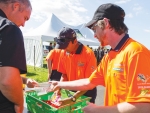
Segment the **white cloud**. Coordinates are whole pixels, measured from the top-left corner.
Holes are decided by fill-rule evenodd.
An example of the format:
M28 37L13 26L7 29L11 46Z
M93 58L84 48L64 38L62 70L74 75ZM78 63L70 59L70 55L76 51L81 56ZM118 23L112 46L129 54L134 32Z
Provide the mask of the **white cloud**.
M150 30L149 29L145 29L144 31L150 33Z
M124 4L132 0L119 0L114 3L116 4Z
M143 9L139 4L134 4L133 10L135 13L137 15L142 12L142 8Z
M131 18L133 18L133 14L131 13L130 13L126 15L126 17Z
M82 23L86 21L84 20L87 19L82 17L79 15L83 15L83 14L88 11L81 5L83 4L80 4L80 0L62 0L64 1L60 0L31 0L32 8L33 6L33 11L31 17L32 18L36 20L36 21L40 21L45 20L46 17L47 19L52 12L54 14L63 21L67 23L68 24L73 25L77 25Z

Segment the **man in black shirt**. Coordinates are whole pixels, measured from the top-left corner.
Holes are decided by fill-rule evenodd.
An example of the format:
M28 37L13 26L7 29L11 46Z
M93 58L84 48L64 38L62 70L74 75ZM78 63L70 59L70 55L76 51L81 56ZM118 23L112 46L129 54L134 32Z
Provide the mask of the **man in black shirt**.
M30 18L30 13L31 15L32 8L31 4L29 0L0 0L0 113L22 113L23 111L23 99L22 80L19 74L24 74L27 72L25 54L23 36L21 31L19 28L20 26L24 26L25 22Z
M101 61L104 55L104 52L103 47L98 47L97 52L97 62L98 66Z
M49 49L48 47L49 53L53 48L53 46L51 42L50 41Z

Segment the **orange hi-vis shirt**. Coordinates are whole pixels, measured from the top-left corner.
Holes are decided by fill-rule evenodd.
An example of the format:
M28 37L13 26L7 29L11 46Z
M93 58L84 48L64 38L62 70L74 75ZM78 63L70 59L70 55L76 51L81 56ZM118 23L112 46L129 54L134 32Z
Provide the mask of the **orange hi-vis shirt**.
M46 58L46 60L50 59L52 63L52 70L57 70L59 62L59 60L62 52L63 54L64 50L58 49L54 49L52 50L48 53L48 54Z
M88 78L96 68L96 59L93 51L89 48L80 43L78 44L80 44L76 51L76 53L74 54L69 53L65 52L64 53L63 57L61 57L59 66L58 71L62 73L67 75L68 82L69 81L77 80L79 79Z
M89 79L92 84L105 86L105 106L110 106L115 105L122 102L150 102L150 53L148 49L141 44L137 42L132 39L126 34L125 36L120 42L114 50L109 50L111 51L107 54L106 54L97 68L92 74L89 78Z

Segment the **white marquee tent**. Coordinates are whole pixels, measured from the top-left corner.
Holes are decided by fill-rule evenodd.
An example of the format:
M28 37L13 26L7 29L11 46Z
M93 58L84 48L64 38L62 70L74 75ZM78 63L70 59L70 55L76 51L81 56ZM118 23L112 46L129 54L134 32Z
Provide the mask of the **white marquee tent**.
M31 31L25 34L24 35L24 39L26 55L27 64L30 65L38 67L42 67L43 65L43 42L49 42L54 41L54 37L58 36L57 35L57 32L63 27L71 27L73 29L78 29L81 33L84 36L78 36L77 39L82 43L86 45L95 46L99 46L100 44L97 39L94 38L93 32L89 29L83 26L85 25L83 24L76 26L71 26L66 24L59 19L53 14L51 14L50 18L47 19L42 25Z

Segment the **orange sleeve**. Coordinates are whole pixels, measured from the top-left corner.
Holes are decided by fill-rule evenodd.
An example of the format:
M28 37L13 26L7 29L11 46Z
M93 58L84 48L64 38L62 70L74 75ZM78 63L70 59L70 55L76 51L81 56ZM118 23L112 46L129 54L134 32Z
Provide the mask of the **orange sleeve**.
M48 59L52 60L54 53L54 49L50 51L46 57L46 62Z
M90 54L89 55L89 56L86 57L88 58L87 61L88 59L86 68L85 73L85 78L91 77L89 76L93 73L97 66L96 59L94 54L92 50ZM90 59L89 60L89 58L90 58Z
M128 64L129 67L127 67L129 71L127 75L127 80L128 90L129 88L128 94L126 100L128 102L150 102L150 61L149 54L143 53L145 52L140 52L135 55L130 55L133 56L129 59Z
M104 67L102 62L104 62L104 61L103 59L99 65L98 65L97 69L93 72L89 78L90 82L93 84L97 85L101 85L105 86L104 78L103 67Z

